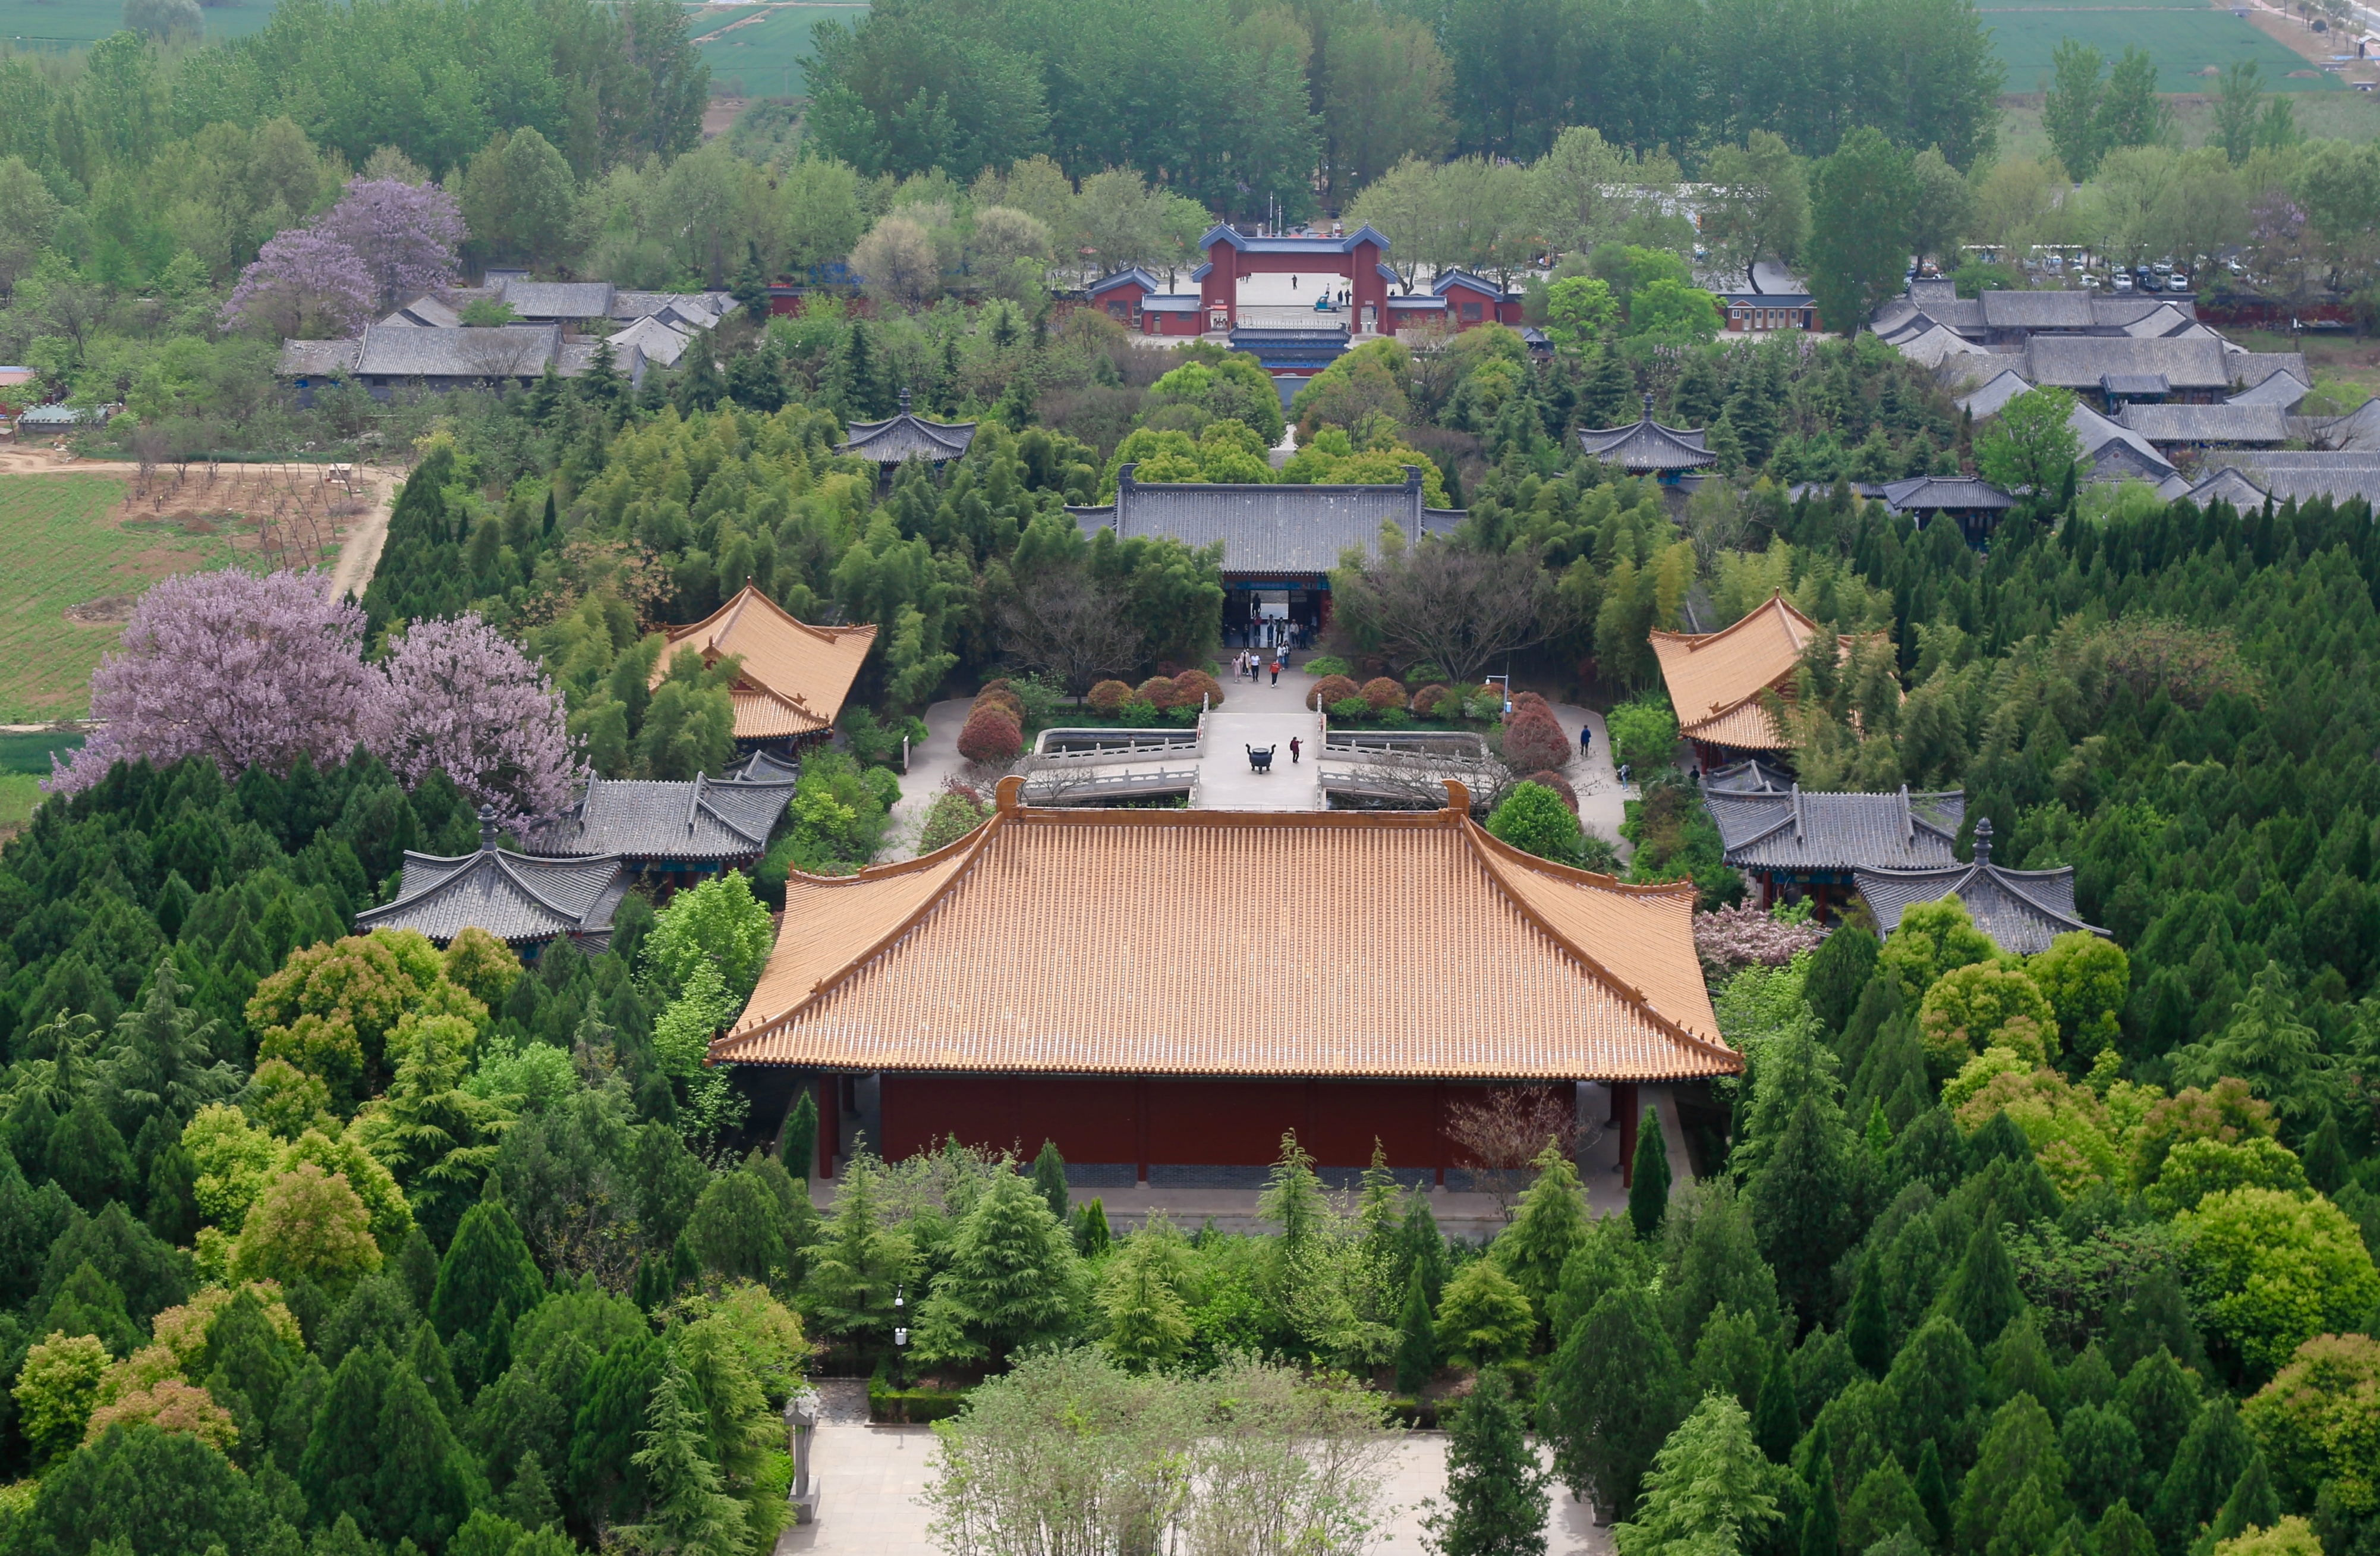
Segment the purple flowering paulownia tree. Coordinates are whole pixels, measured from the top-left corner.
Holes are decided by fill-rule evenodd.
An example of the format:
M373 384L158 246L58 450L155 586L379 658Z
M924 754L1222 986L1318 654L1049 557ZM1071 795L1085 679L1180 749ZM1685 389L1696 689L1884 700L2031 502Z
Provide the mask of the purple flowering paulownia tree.
M359 257L380 309L392 309L421 294L452 284L458 267L457 250L468 235L455 199L434 184L412 185L395 178L372 179L352 178L339 202L315 221L314 230L348 247Z
M374 300L373 284L356 250L337 238L310 228L284 229L262 246L257 260L245 268L221 315L225 327L260 326L283 338L336 337L356 334L370 317Z
M368 715L383 696L382 681L361 661L364 613L351 602L328 600L322 572L283 571L261 576L230 568L163 578L137 602L118 649L106 656L91 677L91 716L102 725L68 765L56 765L44 788L68 794L95 784L115 760L146 760L160 765L195 755L207 757L230 779L255 766L285 775L301 755L323 768L345 761L363 734Z
M442 769L474 803L492 807L502 822L516 822L551 817L568 808L584 772L567 735L564 702L542 670L478 615L448 620L414 620L392 644L368 745L408 787L434 769Z

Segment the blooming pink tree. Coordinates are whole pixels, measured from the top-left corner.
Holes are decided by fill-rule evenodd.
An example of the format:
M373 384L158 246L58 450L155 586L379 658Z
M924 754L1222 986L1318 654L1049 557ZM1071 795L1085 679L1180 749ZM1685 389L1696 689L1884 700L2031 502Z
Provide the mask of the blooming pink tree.
M414 185L394 178L371 179L352 179L339 201L314 223L314 230L345 245L359 256L380 309L393 308L422 293L451 284L456 275L459 248L468 235L455 199L433 184Z
M76 792L98 782L115 760L147 760L159 765L194 755L207 757L229 778L256 766L285 774L302 755L325 767L346 760L361 736L368 714L382 696L382 681L361 661L364 613L352 602L328 600L323 573L284 571L261 576L230 568L168 577L153 585L136 604L118 647L91 675L91 713L101 726L69 764L57 766L43 785L53 792Z
M355 334L370 318L374 301L373 285L358 252L339 239L311 229L295 228L282 231L264 244L257 260L245 268L220 317L226 327L260 326L281 337L305 338Z
M567 735L564 703L541 669L476 614L453 620L414 620L393 644L367 744L409 786L439 768L475 803L492 807L500 821L514 822L548 818L566 808L584 772Z
M1826 928L1806 919L1781 918L1747 903L1694 916L1693 931L1698 954L1709 978L1718 980L1752 966L1784 966L1799 953L1815 948L1826 936Z

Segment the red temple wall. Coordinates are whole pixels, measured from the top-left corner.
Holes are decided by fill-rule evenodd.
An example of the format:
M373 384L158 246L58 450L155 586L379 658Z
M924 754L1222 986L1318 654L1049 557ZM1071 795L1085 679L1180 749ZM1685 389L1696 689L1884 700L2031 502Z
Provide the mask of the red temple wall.
M883 1154L893 1161L926 1149L951 1134L965 1144L1014 1149L1029 1158L1049 1138L1071 1162L1263 1165L1278 1160L1282 1134L1293 1131L1322 1166L1362 1166L1370 1161L1376 1137L1394 1167L1427 1168L1451 1165L1440 1131L1443 1105L1476 1088L1457 1084L1281 1080L1172 1079L887 1074L881 1080Z

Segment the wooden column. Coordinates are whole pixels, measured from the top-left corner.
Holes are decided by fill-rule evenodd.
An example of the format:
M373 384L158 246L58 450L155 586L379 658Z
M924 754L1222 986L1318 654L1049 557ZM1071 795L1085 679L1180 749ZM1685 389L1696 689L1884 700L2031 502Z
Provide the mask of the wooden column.
M1620 1129L1621 1170L1624 1187L1633 1187L1633 1165L1637 1145L1639 1104L1638 1085L1632 1082L1619 1082L1612 1086L1615 1118Z
M840 1081L832 1075L821 1076L815 1085L819 1116L818 1154L819 1158L818 1170L820 1180L831 1180L833 1175L833 1160L840 1134Z
M1445 1131L1447 1126L1447 1084L1442 1078L1433 1082L1433 1166L1435 1186L1444 1188L1449 1155L1449 1144Z
M1149 1080L1145 1076L1136 1078L1135 1086L1135 1135L1137 1159L1136 1174L1139 1184L1146 1185L1150 1178L1150 1146L1151 1129Z

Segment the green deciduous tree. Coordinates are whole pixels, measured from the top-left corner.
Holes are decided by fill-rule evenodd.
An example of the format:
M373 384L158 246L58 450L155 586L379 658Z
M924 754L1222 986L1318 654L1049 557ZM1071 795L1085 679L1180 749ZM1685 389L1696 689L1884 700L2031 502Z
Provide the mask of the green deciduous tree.
M1844 137L1834 153L1815 165L1811 196L1811 237L1805 252L1820 319L1827 329L1852 332L1863 326L1887 295L1899 287L1910 253L1907 226L1912 194L1909 158L1876 129L1862 128Z

